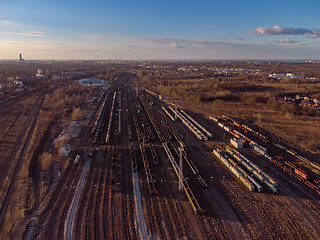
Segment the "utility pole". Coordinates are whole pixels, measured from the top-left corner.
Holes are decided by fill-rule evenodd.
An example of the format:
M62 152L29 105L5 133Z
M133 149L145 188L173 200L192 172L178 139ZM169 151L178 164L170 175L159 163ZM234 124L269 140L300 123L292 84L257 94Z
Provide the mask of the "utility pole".
M136 92L136 97L138 97L139 91L139 85L137 83Z
M182 153L184 150L184 148L182 147L178 147L179 152L180 154L179 169L179 190L182 191L183 189L183 166L182 157Z

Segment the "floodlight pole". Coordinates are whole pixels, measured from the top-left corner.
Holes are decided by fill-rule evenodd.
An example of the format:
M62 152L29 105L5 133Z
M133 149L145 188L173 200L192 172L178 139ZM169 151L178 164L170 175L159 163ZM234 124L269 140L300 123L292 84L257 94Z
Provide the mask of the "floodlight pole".
M179 147L178 149L180 154L179 169L179 190L182 191L183 189L183 166L182 157L182 153L184 150L184 148L183 147Z

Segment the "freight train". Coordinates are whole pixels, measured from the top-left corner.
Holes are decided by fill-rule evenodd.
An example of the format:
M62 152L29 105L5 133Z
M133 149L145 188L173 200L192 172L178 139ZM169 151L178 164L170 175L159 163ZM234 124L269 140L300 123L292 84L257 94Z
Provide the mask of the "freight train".
M94 124L94 127L92 129L91 134L94 134L96 131L98 126L98 122L99 122L104 108L109 92L108 92L105 97L102 105L99 110L99 112L96 120Z
M117 92L114 92L112 106L111 108L109 121L108 126L107 132L105 140L105 144L108 144L110 139L111 123L112 123L113 113L115 103L117 94Z
M177 116L195 135L199 140L208 140L208 137L201 132L194 124L185 117L178 111L176 111L170 107L169 108L170 110L176 114L177 114Z
M227 126L227 124L223 122L231 119L225 116L223 117L215 117L209 116L209 118L217 123L223 129L236 137L241 138L255 151L263 156L280 167L284 170L296 177L298 180L306 182L306 184L310 186L310 182L311 178L305 171L291 163L292 162L284 161L281 163L276 159L271 156L268 152L268 149L260 145L246 136L240 132ZM268 188L274 192L278 191L276 190L277 183L265 173L262 173L258 170L254 170L249 165L243 166L258 179L266 184ZM288 153L294 157L315 168L320 170L320 165L307 159L303 157L293 150L288 148L284 145L275 143L274 145L279 148ZM257 132L253 129L244 124L240 124L233 120L232 121L232 125L237 127L242 130L246 132L250 132L256 135L265 142L269 142L267 137ZM279 156L275 156L280 160L283 160L283 157Z
M183 110L179 110L193 123L201 130L210 138L214 137L213 136L210 132L201 125L190 116Z
M256 178L261 182L266 184L269 189L275 193L277 192L277 186L278 186L277 182L266 173L244 156L238 151L234 149L229 146L227 146L226 150L231 156L235 158L238 162L242 164L242 166Z
M249 180L248 180L244 174L237 170L241 168L236 169L234 165L231 163L229 159L227 159L226 155L220 151L216 149L214 150L213 151L214 155L233 173L250 191L254 191L256 188L254 184Z

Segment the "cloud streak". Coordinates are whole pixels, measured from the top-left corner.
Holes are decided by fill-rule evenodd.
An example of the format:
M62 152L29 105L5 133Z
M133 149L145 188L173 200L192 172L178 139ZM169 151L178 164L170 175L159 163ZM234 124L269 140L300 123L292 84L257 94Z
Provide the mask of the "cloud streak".
M173 43L171 44L166 46L166 48L174 48L179 49L180 48L184 48L184 47L175 43Z
M32 31L18 32L1 31L0 31L0 33L5 34L15 35L24 36L38 37L42 37L46 36L47 33L43 32Z
M4 19L0 20L0 24L10 24L11 22L7 20L2 20Z
M316 29L312 34L308 34L309 37L314 38L319 38L320 36L320 30L318 29Z
M236 41L232 42L218 41L212 41L181 39L157 38L148 38L128 36L107 36L100 36L105 41L84 41L85 39L79 41L65 40L57 42L37 41L0 41L0 46L1 58L5 59L16 58L17 52L22 52L27 59L105 59L108 57L111 59L303 59L317 58L320 54L320 45L302 45L289 39L280 39L282 44L254 44Z
M286 38L284 39L280 39L275 42L282 43L298 43L298 41L292 40Z
M247 31L251 34L262 35L298 35L311 34L315 33L312 30L303 28L290 28L275 26L271 27L259 27L250 31Z

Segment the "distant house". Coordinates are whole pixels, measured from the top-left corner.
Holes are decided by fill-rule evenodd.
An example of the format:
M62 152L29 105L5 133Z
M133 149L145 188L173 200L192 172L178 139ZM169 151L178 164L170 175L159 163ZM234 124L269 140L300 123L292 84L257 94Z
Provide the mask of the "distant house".
M48 78L48 76L43 73L45 72L41 69L38 69L38 71L35 75L35 77L39 80L47 80Z
M291 97L285 96L284 99L286 101L292 101L293 99Z
M303 99L306 101L310 101L309 97L305 96Z
M287 72L286 77L291 78L292 78L296 75L292 73L288 73Z
M268 76L278 78L283 78L286 76L284 74L274 73L274 74L271 75L271 74Z
M302 95L299 95L297 94L295 98L299 100L305 99L303 98L306 96Z

